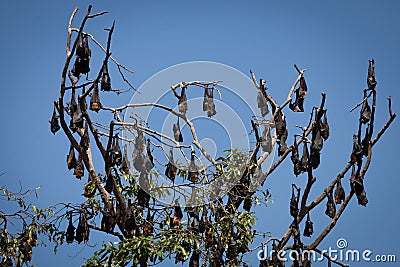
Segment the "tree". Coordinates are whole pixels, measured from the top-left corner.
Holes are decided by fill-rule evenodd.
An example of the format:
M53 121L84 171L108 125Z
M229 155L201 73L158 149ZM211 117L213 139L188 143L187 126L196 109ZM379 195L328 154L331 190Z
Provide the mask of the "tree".
M256 143L250 151L229 150L226 156L215 159L203 148L198 139L196 125L186 116L188 91L193 88L204 89L203 111L211 118L216 112L213 93L221 81L186 81L171 86L171 91L177 100L178 110L156 103L135 103L113 108L103 106L99 98L113 92L118 95L123 92L113 88L108 67L109 63L115 63L123 80L132 88L123 71L131 72L111 56L110 48L114 25L109 28L106 49L90 34L84 31L87 22L105 13L91 14L91 5L79 27L72 27L73 20L78 9L74 10L68 23L67 54L62 73L60 95L54 103L54 110L51 122L51 130L54 134L61 129L69 140L70 148L67 160L68 167L79 180L88 172L88 179L84 191L87 201L67 212L63 217L71 219L65 236L80 243L89 240L90 229L108 233L117 237L121 241L102 246L87 262L86 266L124 266L129 264L147 266L149 262L156 264L172 256L176 263L189 261L189 266L199 266L200 262L212 266L235 266L244 265L243 256L272 242L273 250L291 250L300 255L309 249L323 254L330 262L345 266L320 250L318 246L329 233L345 210L350 200L356 195L359 204L365 206L368 202L364 186L364 179L372 158L372 149L396 117L391 108L391 100L389 96L389 119L374 136L377 83L375 79L373 59L369 61L367 85L363 99L355 108L361 107L358 131L353 138L354 142L349 162L318 197L310 202L308 196L316 180L312 172L319 166L323 144L329 138L329 128L325 106L326 94L322 93L321 105L312 109L308 126L300 127L299 134L294 134L294 144L287 145L288 132L285 111L286 106L294 112L304 112L303 104L307 93L307 86L304 74L306 69L300 69L295 65L298 75L290 90L287 99L279 105L267 91L265 79L258 80L252 71L251 76L258 93L256 99L262 115L250 121ZM295 184L292 185L292 196L290 200L290 214L293 218L285 234L280 238L273 237L254 248L250 248L255 235L253 228L255 214L251 212L252 204L262 197L267 200L271 195L262 188L267 179L290 154L295 176L306 173L307 184L303 191ZM135 123L128 123L121 118L121 114L131 108L138 108L147 106L167 111L178 118L178 123L172 126L173 136L168 136L149 128L147 122L137 118ZM304 235L309 236L314 232L309 213L326 200L326 213L331 219L324 231L309 244L303 244L299 224L307 217ZM80 80L93 74L89 64L92 60L89 39L106 53L98 71L91 79ZM187 196L184 210L181 203L173 201L167 205L157 201L158 196L173 193ZM155 156L154 149L161 145L170 147L164 170L157 170L155 164L164 160ZM192 146L183 145L180 121L184 122L191 130ZM273 152L276 145L278 150L278 158L268 170L262 170L261 165ZM340 181L351 168L351 189L346 196ZM261 266L282 266L275 252L267 259L260 261ZM106 124L93 121L93 114L100 111L103 121L108 111L114 117ZM182 152L188 163L183 165L173 159L174 151ZM168 186L159 187L156 182L161 173L171 181ZM203 155L210 163L209 167L196 163L197 155ZM293 261L294 266L311 264L307 259L299 258ZM133 147L132 158L128 155L126 146L121 150L120 142ZM71 220L73 216L80 218L75 232ZM177 185L173 182L177 176L184 179L187 183ZM101 159L101 164L96 165L93 157L97 152ZM123 131L132 133L133 138L126 138ZM298 146L304 148L300 158ZM268 112L272 114L271 119L265 119ZM294 245L286 245L292 239ZM372 96L372 104L367 103ZM211 183L219 185L208 187ZM99 166L105 170L99 172Z
M64 239L63 232L58 231L56 224L57 220L61 218L56 216L55 211L59 210L59 206L55 205L49 208L41 209L27 201L27 196L34 194L37 198L37 192L40 188L23 191L22 186L18 192L9 191L5 186L1 186L0 201L11 203L11 205L2 205L0 212L0 266L21 266L24 264L28 264L31 259L34 247L40 244L37 237L43 236L57 245ZM9 212L6 210L12 210Z

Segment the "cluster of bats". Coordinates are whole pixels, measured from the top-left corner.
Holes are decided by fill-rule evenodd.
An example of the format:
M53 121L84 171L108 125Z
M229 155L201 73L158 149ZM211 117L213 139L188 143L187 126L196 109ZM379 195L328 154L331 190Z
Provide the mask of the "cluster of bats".
M371 108L368 103L368 97L367 92L375 89L377 83L375 79L374 66L374 60L369 60L368 73L367 81L368 89L364 90L364 97L360 113L358 134L353 135L353 146L350 158L350 163L352 163L352 168L350 182L351 189L355 192L359 204L365 206L368 202L364 188L361 172L363 157L368 155L369 144L372 136ZM316 118L313 124L311 142L303 135L303 152L300 158L295 135L291 158L293 165L293 171L296 176L304 172L307 172L318 167L320 163L320 153L323 146L323 142L329 138L329 126L326 114L326 110L322 110L322 113L316 112ZM293 183L290 204L290 214L294 219L291 225L291 235L294 241L292 249L297 251L299 256L303 245L300 239L300 232L297 220L299 210L299 206L300 189ZM341 179L337 179L335 188L326 193L327 200L326 205L325 214L331 218L334 218L336 214L336 204L341 204L345 199L345 192L341 183ZM285 117L278 111L274 119L279 145L278 155L282 155L287 148L285 143L287 136ZM303 104L307 89L304 77L301 77L299 87L296 91L296 100L288 106L295 112L304 112ZM269 124L264 129L261 138L261 146L263 151L271 153L272 149L272 141ZM275 253L268 259L260 261L260 267L275 266L284 266L284 262L279 261L277 255ZM269 112L266 100L259 91L257 99L262 116L265 116ZM308 212L303 232L303 236L310 237L313 233L313 223ZM292 266L311 266L310 259L295 259ZM364 138L361 137L362 129L366 124ZM273 251L278 251L275 241L272 246ZM328 258L328 266L331 266L331 262Z
M81 74L88 74L90 70L91 49L89 48L88 37L80 33L77 38L76 55L75 61L71 73L76 77L80 77ZM85 99L77 103L75 95L75 87L72 88L71 100L68 107L67 112L71 119L69 128L74 132L83 127L84 120L83 118L82 109L86 110L87 103ZM97 79L93 81L92 87L93 85L90 101L89 109L98 112L102 106L100 99L98 84L99 81ZM110 75L109 74L106 61L103 65L100 79L101 91L112 91ZM61 129L58 121L59 116L56 113L56 108L55 106L50 122L50 131L54 134Z
M206 85L204 88L203 107L203 111L206 112L207 116L210 117L214 116L217 112L216 112L213 93L215 89L214 87L210 88ZM188 109L187 100L186 89L187 91L187 85L183 85L185 86L181 86L181 93L180 95L176 94L176 95L178 99L178 111L184 114L186 113ZM177 141L180 139L175 137L176 142L183 142L181 141ZM174 137L175 135L175 129L174 131Z
M154 159L151 151L150 140L145 138L144 134L138 127L131 159L133 167L139 174L139 188L136 193L137 204L147 211L146 219L138 219L130 198L128 201L127 210L123 212L119 201L112 201L102 210L101 229L106 232L112 232L117 224L122 228L127 237L142 235L149 236L154 235L154 217L156 212L149 208L150 196L148 192L150 185L148 174L154 167ZM373 59L369 62L367 82L368 89L364 90L364 97L360 114L358 134L353 136L353 147L349 161L353 163L350 184L357 197L359 204L365 206L368 202L364 188L361 172L363 157L368 155L368 149L372 134L371 109L368 103L368 91L375 90L376 84ZM212 263L216 266L223 264L222 257L224 251L228 259L232 260L249 249L240 242L242 233L238 230L234 232L232 227L227 248L223 246L222 241L211 232L211 218L206 207L203 205L201 217L198 207L186 207L189 222L188 227L197 233L203 235L206 249L212 249ZM303 149L301 157L295 134L291 158L294 176L316 169L320 164L320 155L324 142L329 138L329 127L326 110L316 110L312 128L312 139L308 139L303 131ZM107 151L105 188L107 192L112 193L116 184L115 180L118 175L117 167L122 174L130 174L131 166L126 147L121 151L118 135L114 135ZM278 147L278 156L282 156L287 150L288 129L285 116L280 108L272 105L273 120L265 126L259 140L262 151L272 153L273 147L271 127L275 127ZM69 129L74 133L78 132L81 138L79 143L83 150L88 149L90 142L88 124L83 117L87 110L86 98L76 100L75 91L73 86L70 101L65 111L70 117ZM254 192L249 192L250 176L262 175L260 165L250 169L230 191L227 206L232 211L236 211L243 202L243 210L250 211L252 204L251 196ZM71 73L76 77L89 73L91 52L86 34L78 33L75 60ZM100 80L93 81L89 109L97 112L102 108L98 83L102 91L112 91L111 82L106 60L101 69ZM89 237L89 229L85 211L80 211L77 229L73 226L72 213L68 213L69 221L65 237L68 244L75 240L79 243L87 241ZM300 189L293 183L290 204L290 214L294 219L291 225L291 234L294 241L293 250L301 251L303 245L300 239L300 233L298 221ZM340 179L337 179L335 191L326 192L327 200L325 214L332 219L336 214L336 204L341 204L345 198L345 192ZM295 91L295 99L288 105L293 112L304 112L304 103L308 89L304 76L299 79L299 86ZM75 150L72 143L67 158L67 166L79 180L84 175L84 164L81 155L75 156ZM204 86L203 110L209 118L216 114L213 93L215 89ZM266 98L262 92L265 88L265 81L261 80L257 100L257 104L263 118L270 112ZM187 170L187 180L197 184L199 178L199 170L195 163L195 154L193 150ZM175 163L171 148L164 173L173 183L179 171ZM169 218L170 228L179 228L184 214L179 204L175 202L173 216ZM183 240L181 244L192 255L189 261L189 266L199 266L200 252L196 249L192 250L191 245ZM188 110L186 86L182 86L180 95L177 95L179 112L185 114ZM56 102L50 122L50 129L53 134L60 130ZM302 236L310 237L313 233L313 223L308 212ZM270 258L260 262L260 266L285 266L277 258L276 254ZM174 140L181 143L183 139L178 119L172 128ZM308 260L294 259L293 266L312 266ZM188 259L187 255L177 252L175 262L184 262ZM95 190L85 189L85 197L94 197ZM29 253L30 242L25 242L20 249ZM215 212L215 221L222 215ZM364 139L360 134L365 125ZM272 246L278 251L275 241ZM145 262L147 258L139 260ZM192 196L196 195L194 190Z
M81 211L79 216L79 220L77 228L73 225L73 219L72 212L69 212L68 215L69 219L69 223L67 229L65 233L65 239L68 244L72 243L75 239L78 243L85 242L89 241L89 234L90 232L86 217L86 215L85 211Z

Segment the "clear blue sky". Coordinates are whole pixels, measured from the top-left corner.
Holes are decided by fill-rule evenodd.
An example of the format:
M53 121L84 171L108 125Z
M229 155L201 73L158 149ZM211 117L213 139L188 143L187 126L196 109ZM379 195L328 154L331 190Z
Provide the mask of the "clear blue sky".
M398 85L400 3L394 0L374 1L270 1L113 1L93 1L93 11L109 10L110 14L89 23L87 29L102 40L106 38L102 30L116 20L116 26L112 45L114 56L137 72L130 80L137 87L154 73L174 64L196 60L208 60L227 64L247 74L250 68L267 80L271 95L279 102L283 100L296 75L293 64L310 69L306 74L309 90L306 108L319 104L321 90L326 92L328 113L331 129L331 137L325 144L321 165L315 173L318 180L311 197L318 195L324 187L345 165L351 150L352 134L356 132L358 112L348 113L349 109L360 100L365 86L368 59L374 57L376 61L376 77L378 81L378 98L376 120L376 130L388 119L386 96L392 95L394 112L400 112L400 95ZM68 146L66 138L58 133L54 138L48 128L53 102L58 96L62 66L65 58L66 27L70 15L76 4L82 9L76 18L81 18L90 1L3 1L2 6L2 40L0 47L2 52L0 114L2 125L0 133L1 146L0 171L8 173L0 178L0 182L17 190L18 180L27 188L43 185L39 201L44 206L60 201L69 202L80 201L83 182L79 182L67 171L65 162ZM371 167L366 176L365 185L369 201L366 208L359 206L354 198L328 239L321 244L321 248L334 247L339 237L345 237L351 249L368 249L380 254L396 254L400 262L398 222L398 196L400 188L398 156L400 127L397 119L375 149ZM279 238L286 229L290 220L288 212L290 185L294 179L289 160L279 170L269 177L266 186L271 188L275 202L268 209L258 210L260 215L257 228L263 231L271 231ZM40 266L77 266L92 252L89 247L75 257L83 246L61 246L57 255L53 257L51 248L36 250L32 262ZM315 233L322 231L322 225L328 223L328 217L314 215ZM288 124L298 119L305 122L307 115L290 114ZM395 266L397 264L355 263L350 266ZM294 180L303 188L306 178L302 176ZM109 237L98 233L94 239L98 242ZM129 102L131 95L127 95L117 103ZM349 188L346 176L343 182L347 193ZM253 256L251 264L258 266ZM326 266L323 262L312 266ZM323 213L324 206L318 210Z

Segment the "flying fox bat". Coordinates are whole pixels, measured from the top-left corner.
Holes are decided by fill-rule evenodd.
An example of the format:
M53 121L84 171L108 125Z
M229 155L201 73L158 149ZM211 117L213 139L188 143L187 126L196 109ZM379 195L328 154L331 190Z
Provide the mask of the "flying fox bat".
M338 179L337 184L336 182L336 187L334 195L335 195L335 200L336 204L341 204L345 199L345 192L343 187L341 183L341 179Z
M75 235L75 228L72 222L72 214L70 211L68 215L69 219L69 223L67 228L65 238L66 236L66 241L68 244L73 243Z
M70 150L68 155L67 158L67 166L69 170L74 169L76 167L77 163L74 151L74 148L71 143L70 148Z
M165 172L165 176L169 178L172 182L173 180L174 182L177 171L177 167L174 165L174 161L173 152L171 148L169 155L169 162L167 164Z
M88 241L90 231L88 225L87 226L86 216L84 212L81 212L80 215L77 230L76 228L75 240L79 243Z
M270 126L265 126L265 127L260 139L261 143L261 147L264 152L272 153L272 139L270 131Z
M110 76L108 70L108 68L106 64L103 65L102 73L101 82L100 80L101 86L101 90L106 91L111 91L111 81Z
M84 176L84 166L82 161L83 161L81 156L79 154L78 158L78 162L77 160L76 165L74 171L74 176L79 179Z
M56 109L54 105L54 107L52 116L50 123L50 129L53 134L54 134L61 129L60 128L60 127L58 119L59 118L56 113Z
M106 232L109 233L113 231L115 231L114 230L116 223L113 204L111 205L113 206L107 207L105 209L101 222L101 229Z
M173 132L175 141L179 142L183 142L183 138L182 134L180 130L179 122L179 118L178 117L177 123L173 125Z
M130 163L128 159L126 144L124 147L124 155L121 165L120 169L123 173L128 174L130 170Z
M278 150L278 156L282 156L285 152L287 150L287 146L286 142L288 134L288 132L286 128L283 133L280 136Z
M327 193L327 201L325 213L327 215L331 218L335 218L334 217L336 213L336 207L334 202L332 190Z
M324 117L322 121L320 121L320 131L321 137L325 140L327 140L329 137L330 131L328 122L327 117L327 110L324 110L324 114L323 115Z
M294 103L290 103L289 106L290 109L295 112L304 112L304 102L307 92L307 87L306 82L304 77L301 77L300 80L299 88L295 90L295 101Z
M259 91L257 95L257 102L258 108L260 108L261 113L262 117L264 117L269 113L269 109L267 104L266 101L266 100L261 91Z
M370 60L369 59L368 73L367 77L367 81L368 89L373 90L374 90L377 84L375 77L374 63L374 59Z
M371 117L371 108L368 103L367 94L365 90L364 91L364 99L360 113L360 121L362 124L366 124L370 121Z
M216 114L215 105L213 99L213 90L214 89L206 87L204 91L203 106L203 111L205 111L206 112L208 117L211 117Z
M300 190L297 190L297 194L296 196L294 191L295 187L296 186L292 185L292 194L290 202L290 214L292 217L297 218L298 210L299 212L298 206L299 196L300 194Z
M188 108L187 105L186 88L187 87L182 87L181 94L180 98L179 96L178 104L179 112L183 113L187 113L186 112Z
M306 172L307 170L309 158L309 153L306 140L305 142L304 140L303 145L303 152L301 160L299 166L300 171L302 172Z
M193 150L191 153L191 158L190 163L188 169L188 178L191 182L196 183L198 180L199 174L198 169L195 163L195 154Z
M93 87L93 91L92 95L90 99L90 110L97 112L101 109L102 105L100 101L99 91L97 82L94 82Z
M313 233L314 232L313 227L313 222L311 221L309 213L307 215L307 219L306 221L304 230L303 235L307 237L310 237Z

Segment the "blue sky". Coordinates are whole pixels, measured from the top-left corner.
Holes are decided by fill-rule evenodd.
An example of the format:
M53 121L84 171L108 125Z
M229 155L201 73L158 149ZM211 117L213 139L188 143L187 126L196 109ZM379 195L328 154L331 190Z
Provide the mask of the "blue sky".
M116 25L112 46L113 56L136 72L130 79L134 85L138 86L156 72L175 64L197 60L209 60L229 65L248 75L249 68L266 80L271 94L279 103L283 101L296 76L293 63L310 70L305 75L309 88L306 109L319 104L321 90L327 93L328 116L331 126L331 138L325 143L321 166L315 173L318 179L311 197L318 195L324 187L345 165L351 152L352 134L356 132L358 113L347 111L361 100L366 81L368 59L375 57L378 94L376 121L376 132L388 118L386 96L392 95L394 112L399 111L400 96L398 82L400 3L394 0L378 1L287 1L283 2L273 1L198 1L114 1L5 1L2 5L2 41L0 47L2 51L0 117L3 124L0 136L2 151L0 158L0 172L8 172L0 178L0 183L18 189L18 180L27 188L43 185L38 202L44 206L60 201L69 202L80 201L83 181L79 182L66 170L65 162L68 146L66 138L59 133L53 138L48 125L52 110L52 103L58 96L61 72L65 57L66 28L69 17L75 6L81 7L77 19L82 17L88 5L92 2L94 12L108 10L109 14L88 23L87 30L103 41L107 38L102 28L109 27L115 19ZM378 254L395 254L400 261L398 222L399 167L396 153L399 149L399 124L397 119L374 150L374 156L365 181L369 203L366 208L359 206L354 198L328 238L321 244L321 248L334 247L338 238L345 237L351 249L369 249ZM269 177L265 187L271 188L275 204L259 211L260 217L257 227L263 231L271 231L279 238L287 228L290 217L288 213L290 184L294 181L304 188L305 176L294 178L289 160L279 170ZM83 246L62 246L55 257L51 251L39 248L32 261L39 266L77 266L92 252L89 247L76 256ZM328 217L315 215L313 218L317 234L328 221ZM308 119L307 114L288 114L288 124L299 121L305 123ZM350 266L395 266L395 263L355 263ZM115 101L116 105L128 102L132 95L127 94ZM106 235L96 234L95 241L108 240ZM349 188L346 176L343 183L347 193ZM251 258L254 267L258 264ZM323 213L324 206L318 212Z

